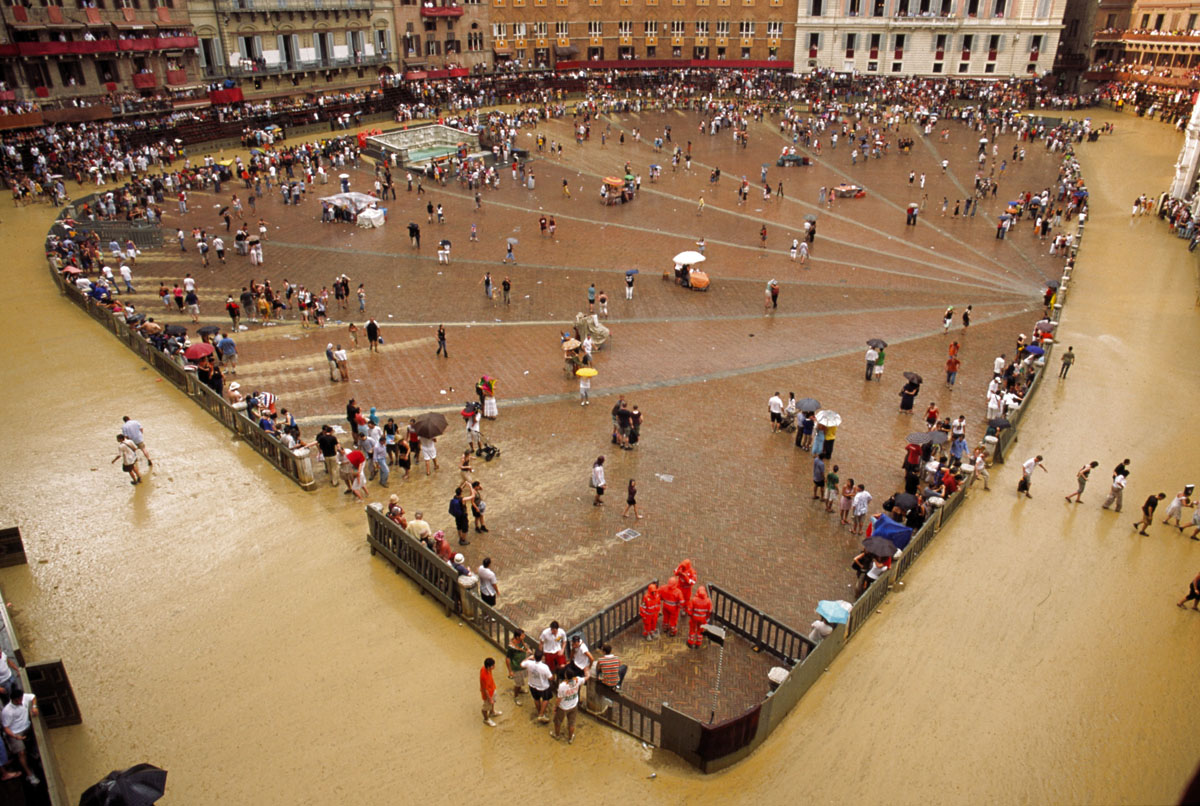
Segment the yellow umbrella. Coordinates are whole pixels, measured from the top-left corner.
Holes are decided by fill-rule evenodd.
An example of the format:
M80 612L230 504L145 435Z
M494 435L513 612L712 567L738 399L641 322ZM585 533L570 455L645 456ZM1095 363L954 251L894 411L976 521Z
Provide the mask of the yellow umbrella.
M596 369L589 367L584 367L576 370L576 375L580 377L585 377L589 378L598 375L598 371Z

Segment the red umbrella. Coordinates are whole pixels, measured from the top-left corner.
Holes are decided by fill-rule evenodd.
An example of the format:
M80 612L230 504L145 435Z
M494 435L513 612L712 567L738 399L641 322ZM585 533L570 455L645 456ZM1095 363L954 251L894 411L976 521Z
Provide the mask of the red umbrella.
M360 450L353 450L346 453L346 458L351 465L357 469L362 466L365 461L365 456Z
M188 347L184 354L185 358L189 360L197 360L213 354L214 350L213 345L206 342L199 342Z

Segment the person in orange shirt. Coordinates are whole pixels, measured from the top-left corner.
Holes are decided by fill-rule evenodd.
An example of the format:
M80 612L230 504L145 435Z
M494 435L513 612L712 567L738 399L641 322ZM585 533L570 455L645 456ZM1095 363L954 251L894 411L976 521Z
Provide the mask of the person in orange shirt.
M680 610L686 603L681 592L678 577L670 576L667 585L659 592L663 610L663 631L670 636L677 635Z
M692 566L690 559L684 559L677 567L674 574L678 581L679 586L683 599L683 603L685 607L690 602L693 588L697 581L697 575Z
M479 674L481 695L483 700L482 713L484 723L491 727L497 726L492 717L501 716L502 712L495 710L495 696L496 686L494 681L493 670L495 666L495 659L489 656L484 662Z
M689 618L689 632L687 643L689 647L701 648L703 642L703 635L702 628L707 622L711 613L712 605L704 586L700 586L688 605L687 611Z
M644 596L639 609L643 622L643 638L650 641L656 634L661 607L661 602L656 583L650 583Z

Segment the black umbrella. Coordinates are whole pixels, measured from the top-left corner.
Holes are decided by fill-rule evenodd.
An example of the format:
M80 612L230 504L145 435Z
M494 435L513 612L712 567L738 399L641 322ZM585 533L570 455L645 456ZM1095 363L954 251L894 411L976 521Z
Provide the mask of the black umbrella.
M903 373L903 377L912 382L919 385L923 383L923 379L917 372L906 371Z
M937 445L944 444L949 441L949 433L942 431L929 431L925 432L910 433L907 437L907 442L911 444L922 445L929 443Z
M1059 288L1060 284L1058 280L1051 280L1046 283L1048 288L1055 290Z
M424 438L434 438L444 433L448 425L446 418L442 414L435 412L428 412L417 417L415 421L414 429L418 436Z
M226 207L221 208L218 214L220 216L224 216L228 211L230 209L229 206L224 206Z
M997 417L988 421L989 426L999 429L1007 428L1011 426L1011 422L1007 419L1002 417Z
M872 536L863 541L864 550L868 553L881 558L887 558L891 557L895 554L896 548L895 544L890 540L880 537Z
M447 239L443 239L438 243L443 247L451 247L451 243L452 242Z
M900 508L903 512L907 512L917 506L918 502L916 496L908 493L899 493L894 498L894 505Z
M198 333L202 336L214 336L220 333L220 327L215 325L207 325L199 328Z
M165 326L164 333L169 336L177 337L186 336L187 334L187 330L184 326L176 324L172 324Z
M797 402L797 409L803 412L815 412L821 408L820 402L818 400L811 398L803 398Z
M884 340L877 338L871 338L866 343L871 347L877 349L882 349L886 348L887 344Z
M80 796L79 806L151 806L164 794L166 782L167 772L150 764L140 764L123 771L113 771L103 780L89 788Z

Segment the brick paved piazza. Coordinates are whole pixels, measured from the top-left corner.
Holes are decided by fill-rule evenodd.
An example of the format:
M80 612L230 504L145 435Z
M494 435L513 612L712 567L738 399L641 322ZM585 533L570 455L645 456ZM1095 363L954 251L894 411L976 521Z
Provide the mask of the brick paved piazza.
M927 378L918 409L935 399L944 415L968 415L972 443L978 441L991 362L1040 316L1042 286L1060 267L1026 220L1005 240L995 240L995 217L1016 193L1054 185L1058 163L1038 144L1003 173L998 197L971 220L940 216L942 198L963 199L975 176L978 134L955 122L947 140L902 130L917 140L912 152L853 164L844 143L806 167L774 167L783 144L776 121L751 124L748 149L736 146L728 130L714 137L698 133L696 112L617 115L594 125L591 141L576 147L568 118L542 124L548 139L564 143L562 156L535 155L536 190L518 187L505 169L500 190L486 192L479 212L464 187L431 188L427 196L446 210L446 224L426 224L425 200L406 192L401 171L387 226L374 231L321 222L314 193L299 207L285 207L276 194L262 199L257 209L271 224L265 251L267 276L278 286L283 277L316 290L342 272L367 286L368 312L384 324L382 353L351 352L352 384L330 383L323 355L326 342L350 343L333 300L328 328L303 330L295 319L239 334L241 385L273 391L307 426L340 421L349 396L387 416L461 407L482 373L498 377L499 418L483 429L504 455L476 472L487 494L489 535L472 535L469 562L491 555L500 576L502 609L519 623L538 630L553 617L569 625L652 577L665 578L682 557L691 557L702 575L798 628L808 624L817 599L848 597L855 538L809 501L811 456L769 430L765 403L773 391L815 397L844 416L833 461L874 493L876 505L901 484L902 437L922 419L897 413L901 371L916 370ZM198 279L205 321L224 325L223 296L264 275L241 258L203 270L196 255L171 249L139 261L136 271L145 307L162 310L152 293L161 279L177 280L188 270ZM609 293L612 343L598 355L591 407L579 406L575 380L564 375L558 335L585 305L589 282ZM454 529L445 507L459 479L455 463L463 442L460 417L440 443L442 470L391 485L409 511L422 508L436 528ZM711 292L690 292L660 279L676 252L693 247L706 238ZM609 445L609 411L619 391L645 413L642 443L635 452ZM940 330L946 305L960 311L973 304L974 322L966 335L957 317L950 336L962 342L963 367L953 393L941 381L948 340ZM605 207L597 196L602 176L620 174L626 161L644 178L640 195L628 206ZM646 144L669 123L676 143L692 142L692 170L672 173L669 156ZM863 384L861 356L871 336L890 342L883 383ZM641 537L622 543L624 486L631 476L640 484ZM818 217L818 235L807 266L791 261L786 250L809 214ZM608 457L609 504L593 508L587 483L591 463L600 453ZM905 227L904 207L923 193L908 181L909 170L927 174L928 204L919 227ZM218 198L197 193L182 226L215 226ZM514 282L511 306L488 302L479 283L485 271ZM863 185L867 197L818 206L818 189L847 181ZM636 663L626 687L635 697L679 699L646 676L641 690ZM763 201L758 180L763 162L773 189L782 180L785 198ZM764 316L764 287L774 277L782 287L778 310ZM640 269L634 301L623 299L623 276L626 268ZM434 245L443 236L453 241L453 263L439 266ZM437 324L447 327L450 358L434 358ZM555 238L539 236L537 218L544 212L558 219ZM500 265L507 237L518 237L516 266ZM405 227L410 219L422 225L422 248L410 248ZM743 173L751 182L749 203L739 206L735 190ZM1011 157L1015 137L1001 136L1000 158ZM370 189L367 165L353 180L356 189ZM663 164L663 177L651 184L648 164ZM607 120L613 129L605 148L597 135ZM522 144L533 150L533 130L522 130ZM718 185L708 182L713 166L722 169ZM479 243L468 241L471 223L478 225ZM343 498L323 485L317 495Z

